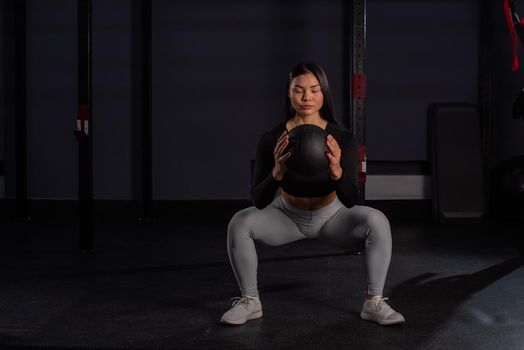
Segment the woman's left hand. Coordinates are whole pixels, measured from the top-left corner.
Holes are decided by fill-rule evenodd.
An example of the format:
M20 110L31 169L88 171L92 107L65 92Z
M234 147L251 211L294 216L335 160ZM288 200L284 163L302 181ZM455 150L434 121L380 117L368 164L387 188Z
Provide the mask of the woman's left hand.
M327 137L326 144L329 150L326 154L328 158L330 163L329 168L330 166L330 173L331 179L335 181L339 179L342 175L342 169L340 165L341 150L337 142L333 136L329 135Z

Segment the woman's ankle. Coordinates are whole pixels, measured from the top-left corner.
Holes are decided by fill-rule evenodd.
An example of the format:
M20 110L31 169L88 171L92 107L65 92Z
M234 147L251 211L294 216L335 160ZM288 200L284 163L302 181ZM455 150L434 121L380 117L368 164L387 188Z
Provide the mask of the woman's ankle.
M372 300L374 298L380 298L383 296L381 295L375 295L367 294L367 292L365 296L366 300Z

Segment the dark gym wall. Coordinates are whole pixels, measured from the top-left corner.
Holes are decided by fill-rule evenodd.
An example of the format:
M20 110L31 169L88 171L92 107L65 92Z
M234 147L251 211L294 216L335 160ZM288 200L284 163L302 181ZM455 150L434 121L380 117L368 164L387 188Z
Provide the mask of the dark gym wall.
M76 92L77 70L76 55L77 45L76 12L76 2L68 0L27 0L27 107L28 171L28 196L32 198L76 198L77 192L77 149L73 133L76 123Z
M492 2L492 11L494 26L492 41L493 45L493 103L494 107L493 126L493 145L492 152L493 166L495 166L504 160L513 156L524 155L524 120L520 119L512 119L512 114L513 102L516 97L524 87L524 50L519 40L519 55L520 67L517 72L512 72L512 46L509 32L503 10L503 1ZM514 0L520 16L524 18L524 0Z
M4 197L14 197L16 183L14 180L15 176L14 167L14 149L12 146L14 142L14 118L12 118L14 109L14 81L13 77L14 65L14 8L13 4L5 0L1 2L2 15L0 16L2 23L1 29L2 33L1 39L3 44L0 47L2 51L1 59L2 61L2 67L1 72L2 76L1 85L2 90L1 103L2 103L1 116L2 130L0 130L0 137L2 140L2 159L4 162Z
M8 178L13 175L13 171L9 165L14 156L14 152L10 152L8 145L12 144L14 132L9 132L14 130L13 125L14 121L8 117L13 115L14 96L13 92L14 88L12 74L14 66L13 47L14 40L13 35L14 10L12 5L5 0L0 2L0 8L2 12L0 16L1 23L0 28L1 33L0 38L1 42L0 47L0 58L1 62L0 71L1 80L0 87L1 91L0 100L0 147L1 151L0 155L0 159L4 164L3 179L0 191L3 197L9 196ZM14 183L11 193L14 193Z
M153 5L153 166L155 199L235 199L249 197L249 162L254 156L257 141L262 131L283 120L282 109L285 79L290 68L301 58L312 58L322 63L330 76L335 102L335 108L341 120L342 102L342 2L277 2L253 1L221 2L220 7L213 1L178 2L155 0ZM77 146L73 136L76 114L76 2L67 0L31 1L27 2L28 62L28 185L30 198L74 198L77 194ZM93 0L93 101L94 193L96 199L130 199L132 195L133 132L131 119L132 91L131 0L111 1ZM14 180L7 195L14 196Z
M406 161L427 161L427 107L429 103L446 102L466 102L477 103L478 97L478 0L458 1L420 1L406 0L402 1L368 0L367 23L367 62L368 82L366 140L369 160Z
M287 73L300 58L311 57L323 64L330 78L338 114L342 112L342 1L220 1L198 1L176 2L164 0L153 2L153 100L154 198L159 199L244 199L249 197L250 159L254 158L257 141L262 133L284 119L283 106Z
M93 71L92 75L93 101L93 153L94 175L93 182L95 199L131 199L132 187L132 89L132 0L116 0L112 1L94 0L93 5Z
M153 171L155 199L244 199L249 197L249 161L254 157L256 145L262 132L283 120L282 106L286 73L302 57L314 58L324 66L330 78L338 119L342 120L343 47L342 1L222 1L183 1L153 0ZM478 4L476 0L460 1L400 1L368 0L368 48L367 143L369 160L426 160L426 107L431 102L477 101L478 37ZM29 195L34 198L74 198L77 194L77 147L73 134L76 116L76 0L28 0L28 143ZM132 111L132 0L93 0L93 40L94 192L97 199L131 199L134 161ZM494 107L503 116L495 121L497 158L513 153L522 153L522 122L509 119L514 88L522 88L522 76L510 72L510 43L501 7L492 11L498 23L494 35L495 52Z

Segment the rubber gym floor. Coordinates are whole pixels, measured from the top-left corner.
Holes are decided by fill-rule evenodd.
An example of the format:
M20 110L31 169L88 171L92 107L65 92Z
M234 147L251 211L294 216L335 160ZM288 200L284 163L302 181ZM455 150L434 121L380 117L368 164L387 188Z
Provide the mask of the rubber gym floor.
M524 349L524 258L522 254L524 229L523 222L486 220L437 224L428 221L392 220L393 254L385 291L391 305L407 318L403 326L385 327L359 319L365 283L364 256L356 250L345 251L313 240L306 240L279 247L258 246L259 262L259 284L264 317L238 327L220 325L219 318L231 305L231 298L238 296L237 286L228 262L225 242L228 218L208 222L189 219L182 221L166 217L142 224L126 218L98 217L95 224L95 251L88 254L79 253L76 219L35 218L28 222L1 218L0 275L0 343L4 348L71 349L493 349Z

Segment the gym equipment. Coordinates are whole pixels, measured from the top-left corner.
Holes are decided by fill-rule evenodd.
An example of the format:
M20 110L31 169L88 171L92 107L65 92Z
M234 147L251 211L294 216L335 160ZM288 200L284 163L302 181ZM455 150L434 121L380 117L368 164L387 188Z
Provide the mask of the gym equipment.
M519 67L518 52L518 45L517 38L519 37L521 41L522 45L524 45L524 20L519 17L516 7L513 0L504 0L504 9L506 20L511 36L512 43L513 49L513 53L512 70L517 71Z
M513 115L512 115L514 119L524 119L524 88L518 95L514 102L513 107Z
M296 181L301 181L301 179L314 179L320 181L324 180L329 181L329 160L326 154L328 150L326 143L327 134L325 130L315 125L305 124L293 128L289 133L289 144L285 151L292 153L291 157L286 160L286 165L288 169L286 173L286 177L294 179Z
M78 64L78 77L77 82L78 86L77 103L77 129L75 133L78 144L78 211L79 249L83 252L91 252L94 250L93 189L93 162L92 129L92 115L91 111L92 101L92 72L91 68L92 60L92 0L78 0L77 12Z
M439 222L444 222L450 219L469 218L480 218L484 212L484 183L481 150L481 142L480 119L476 106L465 103L450 103L448 104L431 104L428 109L429 115L429 132L433 206L433 218Z
M493 170L491 178L491 201L493 212L498 216L509 218L524 218L524 156L515 156L504 161Z

